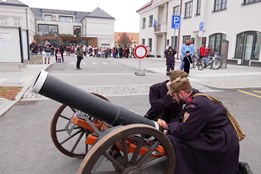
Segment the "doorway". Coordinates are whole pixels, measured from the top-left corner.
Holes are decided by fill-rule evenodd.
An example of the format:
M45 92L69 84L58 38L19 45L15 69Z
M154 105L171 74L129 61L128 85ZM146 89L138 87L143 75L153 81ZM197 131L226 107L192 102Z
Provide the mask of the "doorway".
M261 37L261 33L260 32L252 31L246 31L248 32L244 32L237 35L236 49L235 52L235 58L238 58L242 60L241 62L242 65L246 65L249 66L251 60L255 60L258 61L260 56Z

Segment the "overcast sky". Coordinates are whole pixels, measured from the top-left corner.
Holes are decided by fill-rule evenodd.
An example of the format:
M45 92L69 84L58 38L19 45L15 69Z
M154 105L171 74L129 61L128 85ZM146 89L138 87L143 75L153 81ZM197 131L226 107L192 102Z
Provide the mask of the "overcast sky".
M98 7L100 8L109 14L116 19L115 22L115 32L139 32L139 14L135 12L149 1L150 3L150 0L62 0L20 0L20 2L22 2L26 4L30 7L42 8L57 9L67 10L80 11L90 12L94 10L94 9Z

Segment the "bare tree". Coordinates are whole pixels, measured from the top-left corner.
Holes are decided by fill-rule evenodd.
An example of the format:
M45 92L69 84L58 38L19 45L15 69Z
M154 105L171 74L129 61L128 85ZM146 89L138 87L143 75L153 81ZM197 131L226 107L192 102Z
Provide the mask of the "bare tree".
M126 33L122 33L118 41L118 42L120 46L129 47L131 45L131 41L127 34Z

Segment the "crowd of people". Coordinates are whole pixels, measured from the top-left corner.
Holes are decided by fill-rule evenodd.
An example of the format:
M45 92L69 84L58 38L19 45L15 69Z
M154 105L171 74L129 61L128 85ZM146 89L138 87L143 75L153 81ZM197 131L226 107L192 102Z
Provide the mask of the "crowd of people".
M36 44L35 40L34 39L30 45L31 54L45 54L47 51L49 55L46 57L55 56L57 62L57 54L61 54L62 58L62 61L64 61L63 55L76 55L77 49L81 44L84 56L91 57L97 57L106 58L110 57L117 58L134 58L134 48L130 47L122 47L122 46L110 48L108 47L89 46L85 46L87 45L81 43L77 44L63 45L55 46L51 44L47 39L44 43L45 44Z

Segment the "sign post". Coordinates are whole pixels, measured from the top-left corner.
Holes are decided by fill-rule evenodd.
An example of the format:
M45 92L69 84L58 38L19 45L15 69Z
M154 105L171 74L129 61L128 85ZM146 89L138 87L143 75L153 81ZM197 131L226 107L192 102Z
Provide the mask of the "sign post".
M204 24L205 23L201 22L199 24L199 36L201 39L201 45L202 43L202 36Z
M173 45L173 49L174 49L175 43L175 29L180 29L180 15L172 15L172 23L171 28L174 29Z
M139 62L139 71L134 73L136 74L134 75L141 76L145 76L145 73L143 72L141 72L141 65L140 60L146 57L148 53L148 52L147 48L143 45L138 45L134 50L134 54L136 58L140 59Z

